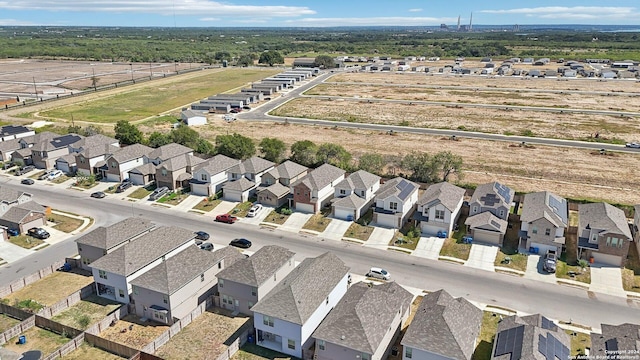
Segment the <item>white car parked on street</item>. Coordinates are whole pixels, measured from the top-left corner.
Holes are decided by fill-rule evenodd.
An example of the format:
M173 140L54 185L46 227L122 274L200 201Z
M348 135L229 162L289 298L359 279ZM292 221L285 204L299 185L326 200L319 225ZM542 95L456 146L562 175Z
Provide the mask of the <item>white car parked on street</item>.
M391 276L391 274L387 271L381 268L373 267L372 267L368 273L365 275L368 277L380 279L385 280L390 280Z

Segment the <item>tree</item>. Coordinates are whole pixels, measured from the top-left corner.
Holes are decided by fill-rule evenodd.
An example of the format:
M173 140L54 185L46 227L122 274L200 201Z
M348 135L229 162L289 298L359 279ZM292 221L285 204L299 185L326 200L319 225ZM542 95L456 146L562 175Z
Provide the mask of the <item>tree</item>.
M350 162L352 157L350 153L340 145L331 143L324 143L318 147L317 153L316 155L318 162L327 163L339 167L343 169L348 169L350 166Z
M311 167L316 164L316 154L318 148L316 144L309 140L303 140L295 142L291 146L291 160L304 166Z
M87 137L96 135L101 134L104 132L102 128L92 124L82 129L82 135Z
M252 139L248 138L236 133L229 135L217 135L215 142L215 149L216 153L228 156L237 159L246 159L256 154L255 146Z
M231 59L232 58L230 53L226 51L219 51L214 54L214 59L218 61L222 62L223 60L230 61Z
M328 69L329 68L335 68L335 63L334 58L328 55L320 55L316 57L314 62L317 67Z
M284 154L286 150L286 146L284 142L278 139L274 138L263 138L259 145L260 151L265 159L274 162L278 163L284 158Z
M440 173L442 181L447 181L449 176L454 173L458 179L461 179L463 174L461 169L462 167L463 161L461 156L454 154L449 151L444 151L436 154L433 158L434 166Z
M254 64L254 60L251 55L243 55L239 57L236 64L239 66L244 67L251 66Z
M365 171L378 175L382 174L385 163L384 159L381 154L373 153L369 153L361 156L358 161L358 168Z
M153 148L157 148L161 146L166 145L172 142L170 135L161 133L159 132L154 132L149 135L147 142L149 146Z
M82 134L82 129L80 126L76 125L69 125L67 128L67 132L70 133L78 134Z
M215 148L212 143L207 140L203 138L199 138L196 143L196 147L195 151L200 154L209 155L213 155L215 152Z
M115 137L120 143L124 145L128 145L140 143L143 141L143 135L141 131L134 125L125 120L121 120L116 123L115 129Z
M259 63L262 64L269 64L267 65L272 66L275 64L283 64L284 62L284 57L277 51L273 50L269 50L262 53L259 58Z
M437 169L434 168L434 163L430 155L426 153L421 153L413 152L406 155L402 161L402 167L411 172L410 180L425 182L434 182L437 177Z
M170 139L175 143L189 147L193 149L197 148L197 142L200 136L199 136L198 132L191 128L187 126L182 125L174 129L170 133Z

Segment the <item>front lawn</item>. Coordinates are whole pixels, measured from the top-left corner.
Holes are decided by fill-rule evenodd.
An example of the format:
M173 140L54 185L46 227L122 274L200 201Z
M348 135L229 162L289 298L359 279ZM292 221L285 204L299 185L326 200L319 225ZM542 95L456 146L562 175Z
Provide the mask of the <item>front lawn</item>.
M164 196L158 200L156 201L159 203L167 204L172 205L177 205L184 200L189 196L189 194L172 192Z
M444 243L440 252L440 256L446 256L455 258L467 261L468 259L471 248L471 244L467 244L462 242L462 238L458 241L452 238L447 238Z
M322 214L315 214L304 224L303 229L315 231L320 233L324 231L327 227L331 220Z
M50 181L52 183L57 184L61 184L70 179L67 175L63 175Z
M42 175L46 173L46 171L41 171L34 173L35 174L29 176L29 178L36 180Z
M281 225L285 223L288 218L289 218L290 214L286 213L287 214L281 213L283 209L276 209L278 210L274 210L262 221L265 222Z
M212 210L222 202L223 201L219 199L215 199L205 198L191 209L203 211L204 212L208 212Z
M574 332L570 330L565 330L566 333L570 335L571 341L571 351L570 355L575 358L579 355L585 355L585 349L591 347L591 339L590 335L580 332Z
M629 249L628 254L628 258L626 262L625 266L622 270L623 286L626 291L640 292L640 259L636 247L639 244L635 243L631 243Z
M497 329L500 319L500 315L489 311L483 312L483 316L480 334L477 345L473 354L473 359L491 359L491 357L493 342L497 333Z
M240 203L233 208L229 213L237 217L246 217L247 214L253 205L253 203L249 201L245 202Z
M357 223L353 222L345 233L344 237L352 238L361 240L366 241L368 240L373 230L373 226L364 226Z
M54 223L53 227L57 230L67 233L71 233L77 229L83 224L83 220L55 213L48 214L48 221Z
M560 279L567 279L574 280L590 284L591 280L590 268L588 266L584 269L578 265L570 265L566 262L558 259L556 267L556 277Z
M44 243L44 241L39 239L34 238L30 236L24 235L26 234L21 234L21 235L9 237L9 241L12 243L26 249L30 249L38 246Z
M525 272L527 267L528 258L525 254L515 253L509 252L505 253L503 249L499 250L494 264L497 266L508 268Z
M151 185L148 185L144 187L141 187L137 189L128 195L129 198L137 199L141 199L147 196L156 189L155 183Z
M420 229L414 226L409 223L407 223L398 231L394 235L394 236L389 243L389 246L394 246L410 250L415 250L421 235Z

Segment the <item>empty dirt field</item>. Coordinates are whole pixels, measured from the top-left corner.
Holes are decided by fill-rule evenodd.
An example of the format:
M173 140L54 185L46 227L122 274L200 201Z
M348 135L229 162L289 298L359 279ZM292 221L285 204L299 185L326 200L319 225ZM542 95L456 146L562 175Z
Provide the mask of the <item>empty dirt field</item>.
M50 306L63 299L87 285L93 283L93 277L71 272L55 272L34 283L29 285L10 295L5 298L10 304L28 299L33 300L44 306Z
M105 339L119 343L136 349L140 349L154 340L165 331L169 329L169 326L151 321L141 322L139 317L130 314L117 321L115 325L106 329L99 334L99 336Z

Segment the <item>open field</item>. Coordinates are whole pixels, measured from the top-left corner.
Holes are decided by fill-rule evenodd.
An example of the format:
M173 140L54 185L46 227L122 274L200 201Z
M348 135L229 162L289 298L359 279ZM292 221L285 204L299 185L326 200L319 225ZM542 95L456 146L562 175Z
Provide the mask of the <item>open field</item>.
M108 314L123 304L113 301L112 301L96 295L92 295L67 309L59 314L53 317L52 320L77 329L84 330L94 323L103 319Z
M93 278L90 276L83 275L72 272L55 272L34 283L29 285L10 295L5 298L11 304L15 301L20 301L30 299L39 303L45 306L50 306L65 298L74 292L93 282ZM51 291L51 289L56 289L56 291Z
M43 357L51 353L55 350L69 341L69 339L60 335L34 326L20 335L26 336L26 344L17 344L18 335L3 345L6 349L19 353L21 353L32 350L41 350Z
M166 360L199 359L217 359L220 354L229 346L225 344L230 337L252 318L248 317L242 316L231 317L229 312L218 309L207 311L203 313L196 319L156 351L156 355Z
M61 357L61 359L70 360L84 360L88 359L95 360L112 360L127 359L122 357L112 354L108 352L92 346L84 342L80 347L68 354Z
M141 322L139 317L130 314L116 322L115 326L108 327L98 335L101 337L133 348L140 349L152 341L169 328L168 326L151 321Z

